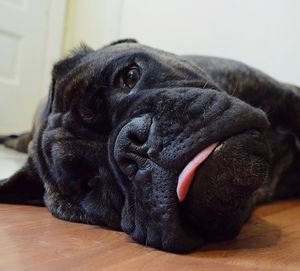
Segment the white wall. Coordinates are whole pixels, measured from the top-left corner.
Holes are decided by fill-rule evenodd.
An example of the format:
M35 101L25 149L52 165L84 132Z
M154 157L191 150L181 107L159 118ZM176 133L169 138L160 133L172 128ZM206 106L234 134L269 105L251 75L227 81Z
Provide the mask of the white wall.
M280 80L300 85L300 0L295 0L69 0L64 43L64 54L83 40L96 49L116 39L131 37L137 38L140 42L180 54L201 54L219 56L241 60L266 72Z
M121 8L121 17L116 20L120 21L119 38L134 37L143 43L181 54L200 54L221 56L240 60L259 68L280 80L300 85L300 0L294 0L173 0L123 0Z
M119 37L120 23L122 3L122 0L69 0L67 7L64 36L63 49L63 55L66 55L69 51L82 42L84 42L95 49L107 44Z

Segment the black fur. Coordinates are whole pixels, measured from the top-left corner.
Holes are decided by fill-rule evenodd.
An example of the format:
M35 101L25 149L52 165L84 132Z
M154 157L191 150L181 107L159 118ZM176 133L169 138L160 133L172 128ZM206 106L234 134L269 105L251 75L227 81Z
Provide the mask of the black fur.
M223 59L197 56L179 56L138 44L133 40L121 40L96 51L85 46L74 51L71 55L54 66L48 100L28 149L29 158L26 166L10 178L0 183L0 201L14 203L44 203L55 216L66 220L101 225L125 231L137 242L168 251L180 252L192 250L208 241L229 239L237 235L255 204L283 198L300 196L299 174L300 100L299 88L278 82L261 72L238 62ZM186 199L180 204L177 198L176 191L178 176L187 163L204 148L215 142L221 144L197 171ZM131 68L140 73L140 78L134 86L128 87L124 81Z

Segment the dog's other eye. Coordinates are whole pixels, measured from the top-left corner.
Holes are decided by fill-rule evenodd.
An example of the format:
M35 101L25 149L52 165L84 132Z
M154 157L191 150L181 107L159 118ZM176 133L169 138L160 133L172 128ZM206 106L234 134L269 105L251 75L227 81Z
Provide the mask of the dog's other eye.
M130 88L130 89L134 87L139 80L140 78L140 72L138 68L139 67L133 66L135 67L132 67L123 74L122 79L123 87Z

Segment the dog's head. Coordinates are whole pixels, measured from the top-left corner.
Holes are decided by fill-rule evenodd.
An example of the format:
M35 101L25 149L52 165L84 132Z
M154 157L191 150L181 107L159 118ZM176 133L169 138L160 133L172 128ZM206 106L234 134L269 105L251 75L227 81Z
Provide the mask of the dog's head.
M169 251L187 251L200 245L203 241L234 236L240 229L251 195L266 178L268 167L268 149L263 134L268 125L268 121L264 113L219 89L204 71L182 57L144 46L130 40L113 44L96 51L86 47L81 48L54 66L52 84L42 123L29 147L29 159L26 167L20 172L34 184L33 178L41 180L45 189L44 202L55 216L68 220L103 225L116 229L122 229L138 242Z

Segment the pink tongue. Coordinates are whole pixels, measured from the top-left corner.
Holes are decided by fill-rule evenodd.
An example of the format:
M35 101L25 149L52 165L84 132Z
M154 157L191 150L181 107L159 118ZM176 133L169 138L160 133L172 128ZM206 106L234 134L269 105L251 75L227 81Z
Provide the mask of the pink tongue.
M192 181L196 171L199 165L206 160L208 156L212 153L218 144L219 143L214 143L206 148L195 156L185 167L179 176L177 187L177 193L179 201L182 202L185 198L187 194Z

